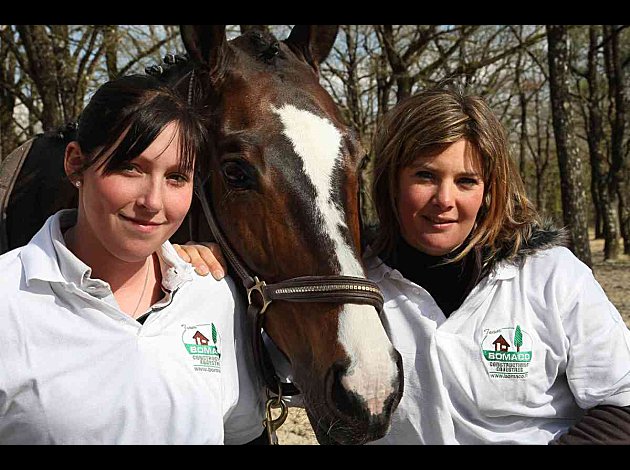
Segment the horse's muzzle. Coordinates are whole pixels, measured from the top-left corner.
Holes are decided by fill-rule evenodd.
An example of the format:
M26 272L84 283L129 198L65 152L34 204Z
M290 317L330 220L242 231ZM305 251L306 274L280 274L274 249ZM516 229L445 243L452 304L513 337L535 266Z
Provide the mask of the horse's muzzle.
M392 357L397 367L397 375L392 379L383 383L375 382L372 387L366 388L362 395L355 390L348 389L345 378L352 373L345 362L338 362L329 371L326 378L327 398L327 405L332 415L329 423L320 418L316 431L320 443L351 444L362 444L382 438L389 429L393 413L401 399L403 390L403 373L401 356L396 350L392 348Z

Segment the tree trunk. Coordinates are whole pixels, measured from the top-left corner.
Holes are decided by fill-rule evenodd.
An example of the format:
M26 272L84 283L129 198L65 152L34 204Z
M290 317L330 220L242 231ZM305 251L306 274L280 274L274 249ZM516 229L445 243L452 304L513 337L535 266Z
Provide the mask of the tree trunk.
M58 93L59 99L62 106L62 124L76 118L76 107L77 89L74 79L74 75L76 67L76 59L71 53L69 30L69 25L51 25L51 33L53 52L55 59Z
M379 42L385 53L384 56L387 60L391 69L391 75L397 86L396 97L398 102L410 95L411 87L411 78L409 74L407 65L404 61L402 51L397 49L392 25L377 25L377 30Z
M624 254L630 254L630 203L626 188L626 170L625 166L626 160L623 150L623 136L625 128L625 95L623 69L619 55L619 30L613 25L604 25L604 52L606 68L606 74L608 78L610 104L609 115L611 130L611 182L618 199L619 226L624 245Z
M601 230L604 237L604 260L614 260L618 258L619 250L618 234L616 229L615 196L609 192L609 183L606 156L603 150L604 140L604 133L602 125L602 114L599 107L597 61L597 50L598 38L596 27L592 25L589 28L589 35L590 39L588 57L588 66L587 75L589 92L588 103L588 119L587 138L590 157L593 200L598 210L598 216L601 216L602 225Z
M18 139L15 128L13 117L16 100L15 95L7 88L0 86L0 162L18 146ZM17 86L14 78L16 71L16 65L14 56L9 53L9 47L4 41L0 41L0 63L4 64L4 67L0 67L0 83L13 86Z
M391 69L393 78L397 86L396 97L398 102L410 96L416 77L412 76L412 66L418 59L421 54L427 47L436 30L436 25L424 27L416 26L413 36L402 49L397 43L392 25L376 25L377 36L382 49Z
M550 89L553 124L561 183L561 193L564 224L568 227L571 238L571 249L578 258L591 268L592 263L588 232L586 199L584 186L582 181L583 173L583 165L571 132L572 131L568 83L568 50L566 26L560 25L548 25L546 28L548 44L549 82Z
M358 75L358 70L356 36L356 28L354 32L350 30L351 26L344 25L342 29L344 33L346 41L347 59L346 65L347 71L347 80L345 84L346 101L353 127L357 129L361 138L363 137L365 131L362 118L360 98L360 91Z
M536 147L535 152L530 146L530 150L535 168L536 182L536 206L539 212L543 214L546 213L545 205L546 201L544 188L545 176L549 160L549 124L545 121L544 132L541 123L541 114L539 93L534 94L534 112L536 132ZM529 147L529 138L527 141Z
M378 104L377 115L377 120L389 111L389 99L392 82L387 69L387 62L385 57L379 56L376 75L377 89L377 100Z
M594 239L600 239L605 238L604 233L603 212L602 203L599 197L599 190L597 185L598 177L593 170L591 173L591 182L590 187L591 195L593 203L594 217ZM593 169L594 162L591 159L591 168ZM589 154L592 156L589 149Z
M516 84L518 90L520 110L520 127L519 150L519 171L524 184L527 180L526 169L526 151L528 134L527 136L527 100L521 78L521 61L522 55L520 52L515 72Z
M109 80L116 78L119 74L119 70L117 60L118 40L119 42L118 33L118 25L106 25L103 30L103 38L105 54L105 61Z
M627 182L628 178L627 171L621 173L626 173L623 177L616 180L616 184L618 204L618 209L620 228L624 246L624 254L630 255L630 236L628 235L630 232L630 208L628 205L628 200L629 186Z
M25 50L28 60L29 74L42 101L42 110L41 120L44 131L51 130L63 124L63 119L56 74L56 65L50 36L43 25L17 25L17 30Z
M397 90L396 94L397 98L397 103L410 96L412 87L412 80L405 68L405 72L399 72L396 80L397 86Z

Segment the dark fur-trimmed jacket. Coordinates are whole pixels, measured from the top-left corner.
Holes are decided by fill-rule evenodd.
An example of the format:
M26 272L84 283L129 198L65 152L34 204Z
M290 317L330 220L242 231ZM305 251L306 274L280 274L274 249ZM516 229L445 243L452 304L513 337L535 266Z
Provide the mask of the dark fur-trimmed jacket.
M548 220L544 220L540 226L536 225L532 226L530 235L523 242L515 254L511 246L505 246L498 250L491 250L488 248L481 248L476 254L477 262L479 265L479 273L477 281L481 279L494 269L500 263L506 261L518 265L522 264L526 258L539 252L552 248L560 246L568 246L569 242L569 235L566 229L554 226L552 222Z

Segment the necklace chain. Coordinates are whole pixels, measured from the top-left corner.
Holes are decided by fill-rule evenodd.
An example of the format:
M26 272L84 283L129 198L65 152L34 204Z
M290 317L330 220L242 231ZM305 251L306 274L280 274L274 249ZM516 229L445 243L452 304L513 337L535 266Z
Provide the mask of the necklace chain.
M142 291L135 308L132 313L130 317L134 318L137 311L144 296L148 282L149 274L151 263L147 261L147 267L145 279L144 284Z

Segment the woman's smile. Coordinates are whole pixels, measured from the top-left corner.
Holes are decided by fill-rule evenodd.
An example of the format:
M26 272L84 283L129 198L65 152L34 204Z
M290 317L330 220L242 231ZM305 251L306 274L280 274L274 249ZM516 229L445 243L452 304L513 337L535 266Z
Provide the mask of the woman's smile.
M119 214L120 218L131 225L134 229L139 231L143 233L152 233L156 231L158 227L164 224L165 222L154 221L132 217L127 216L123 214Z
M446 229L450 228L457 223L457 220L452 218L447 218L436 216L430 216L424 215L422 216L429 224L438 229L442 229L446 230Z

